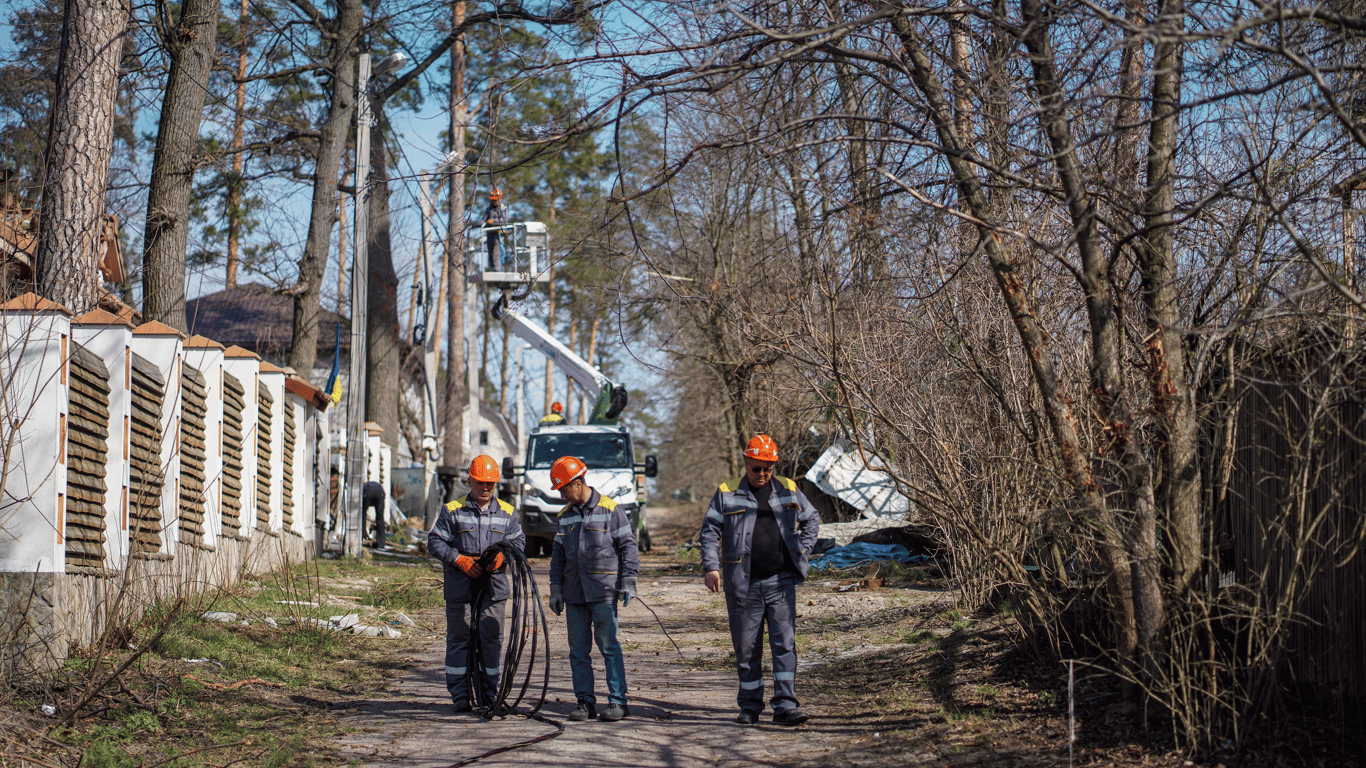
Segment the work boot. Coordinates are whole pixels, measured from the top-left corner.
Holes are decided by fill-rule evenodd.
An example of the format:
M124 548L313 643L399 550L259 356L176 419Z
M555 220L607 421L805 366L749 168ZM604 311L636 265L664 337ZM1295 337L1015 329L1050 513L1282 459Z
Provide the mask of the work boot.
M456 713L467 713L473 711L469 701L453 701L453 711Z
M602 714L600 719L604 721L613 722L618 721L629 715L629 707L624 704L610 703Z
M586 721L597 717L596 709L594 704L579 700L577 708L569 715L569 721L579 722Z
M809 716L799 708L793 708L774 713L773 722L777 724L788 726L798 725L807 721Z
M741 710L741 711L734 721L738 724L745 725L752 725L757 723L759 714L751 710Z

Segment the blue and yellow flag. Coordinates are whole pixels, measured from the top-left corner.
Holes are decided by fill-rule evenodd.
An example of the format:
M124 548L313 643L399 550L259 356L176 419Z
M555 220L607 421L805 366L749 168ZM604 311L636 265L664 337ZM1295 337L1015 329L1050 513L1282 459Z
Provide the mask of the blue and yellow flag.
M334 359L326 390L329 394L332 402L334 405L340 402L342 394L342 390L339 378L341 360L340 343L340 323L337 323L336 330L336 339L334 349Z

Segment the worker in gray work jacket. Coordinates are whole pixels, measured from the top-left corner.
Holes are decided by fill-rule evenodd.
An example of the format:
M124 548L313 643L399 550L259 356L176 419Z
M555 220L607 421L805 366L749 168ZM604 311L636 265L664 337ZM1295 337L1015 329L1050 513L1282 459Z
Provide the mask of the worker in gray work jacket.
M774 694L771 702L774 723L795 726L809 719L796 698L795 589L806 577L808 558L819 534L819 515L791 479L772 475L778 456L775 442L764 434L751 438L745 451L746 475L721 485L712 498L699 535L705 584L713 592L724 589L739 681L737 724L755 724L764 708L764 684L761 666L765 623L768 627Z
M585 721L597 717L591 649L594 639L603 658L609 703L600 716L603 721L617 721L629 715L623 651L618 640L617 601L626 606L635 594L638 571L638 551L629 517L614 502L586 484L586 465L577 457L567 456L555 460L550 473L552 486L568 504L560 513L550 563L551 609L557 616L565 609L570 652L571 674L577 706L568 718L572 721Z
M494 546L503 541L521 550L526 542L513 507L495 496L500 475L497 463L488 455L475 456L469 468L469 495L446 504L428 536L428 552L443 563L447 634L445 660L445 680L456 712L471 712L473 702L481 706L491 706L498 690L505 605L511 590L502 555ZM470 643L472 625L478 633L479 664L474 664L475 653ZM471 679L478 679L480 684L472 692Z

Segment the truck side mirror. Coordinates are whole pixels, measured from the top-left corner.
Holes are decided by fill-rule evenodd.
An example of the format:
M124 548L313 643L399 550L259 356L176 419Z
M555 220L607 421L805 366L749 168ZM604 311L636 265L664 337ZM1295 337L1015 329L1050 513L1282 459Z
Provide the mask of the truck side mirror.
M646 455L644 462L644 473L646 477L653 478L657 476L658 470L657 458L653 455Z
M513 457L504 457L502 461L501 467L503 479L510 481L515 474L514 470Z

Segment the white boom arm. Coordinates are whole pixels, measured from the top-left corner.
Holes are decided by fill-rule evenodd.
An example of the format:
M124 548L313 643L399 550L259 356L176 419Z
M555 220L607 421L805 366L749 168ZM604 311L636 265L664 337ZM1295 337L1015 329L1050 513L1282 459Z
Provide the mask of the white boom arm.
M503 324L512 332L538 349L576 382L590 398L597 399L604 387L610 387L611 383L600 371L553 337L545 329L523 317L512 308L501 308L500 318Z

